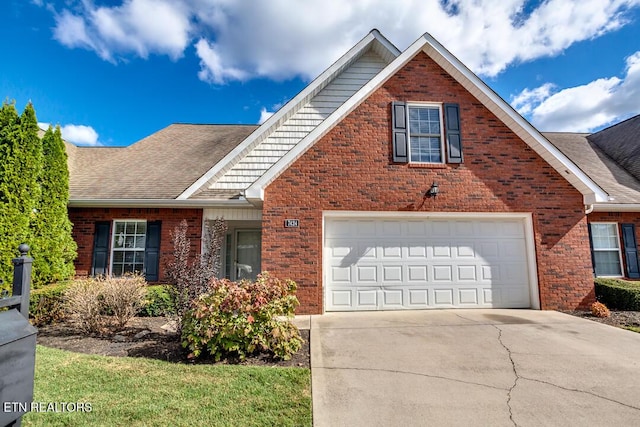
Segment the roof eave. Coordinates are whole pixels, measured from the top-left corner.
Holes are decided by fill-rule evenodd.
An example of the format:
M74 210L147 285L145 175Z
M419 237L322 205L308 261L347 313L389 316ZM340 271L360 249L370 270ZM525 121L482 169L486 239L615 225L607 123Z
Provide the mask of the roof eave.
M593 211L596 212L640 212L640 203L626 203L622 204L606 203L595 203Z
M115 208L119 207L124 208L132 208L136 207L145 208L196 208L219 207L252 207L252 204L244 198L229 200L204 200L188 199L184 200L180 199L69 199L68 207L86 207L107 208L105 207Z

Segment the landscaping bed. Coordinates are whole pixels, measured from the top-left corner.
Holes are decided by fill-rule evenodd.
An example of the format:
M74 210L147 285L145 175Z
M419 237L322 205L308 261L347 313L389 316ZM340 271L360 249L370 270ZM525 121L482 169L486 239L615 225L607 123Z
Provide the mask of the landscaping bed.
M138 357L161 360L176 363L199 364L215 364L214 359L202 357L194 360L187 359L188 352L182 348L178 335L162 327L168 324L168 319L164 317L133 317L120 332L103 336L83 334L75 330L68 324L63 322L38 327L37 343L43 346L61 349L80 353L101 355L105 356ZM300 350L292 356L290 360L281 360L273 358L270 354L260 353L248 357L242 361L235 358L224 358L217 364L232 364L266 366L299 367L310 368L310 347L308 330L300 330L300 334L303 340Z
M640 311L610 310L611 315L608 317L599 317L595 316L589 311L565 311L565 313L595 321L620 328L632 330L636 332L640 332Z

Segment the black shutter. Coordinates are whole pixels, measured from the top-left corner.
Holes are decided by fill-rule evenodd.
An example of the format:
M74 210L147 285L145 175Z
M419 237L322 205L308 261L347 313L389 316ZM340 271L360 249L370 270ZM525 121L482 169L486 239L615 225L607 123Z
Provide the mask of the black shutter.
M445 126L447 147L448 163L463 163L463 157L460 131L459 108L459 104L444 104L445 116Z
M408 162L407 118L406 113L406 105L402 102L392 102L392 123L393 145L393 162Z
M94 237L93 256L91 272L91 276L102 275L108 275L108 269L109 240L110 232L110 222L96 222L95 225Z
M153 222L148 222L147 225L144 266L145 270L145 279L150 282L155 282L159 281L159 263L160 241L161 221L155 221Z
M588 235L589 239L590 249L592 264L592 272L594 277L596 277L596 272L595 259L594 252L592 234L591 225L589 222L587 227L588 231Z
M638 253L635 232L635 227L633 223L629 223L625 224L621 224L625 259L626 263L627 277L629 278L636 279L640 278L640 266L638 260Z

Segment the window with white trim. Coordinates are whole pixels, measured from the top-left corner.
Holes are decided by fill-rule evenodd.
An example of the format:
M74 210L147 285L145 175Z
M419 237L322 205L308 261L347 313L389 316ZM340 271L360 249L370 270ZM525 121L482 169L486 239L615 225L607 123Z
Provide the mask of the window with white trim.
M114 220L111 263L111 275L116 276L121 276L126 273L140 272L144 272L145 247L146 243L147 223L145 220Z
M590 223L591 236L592 240L594 264L596 276L601 277L605 276L614 277L622 277L622 263L618 227L617 223Z
M415 163L443 163L443 154L442 115L440 105L420 105L412 104L408 105L409 143L409 161Z

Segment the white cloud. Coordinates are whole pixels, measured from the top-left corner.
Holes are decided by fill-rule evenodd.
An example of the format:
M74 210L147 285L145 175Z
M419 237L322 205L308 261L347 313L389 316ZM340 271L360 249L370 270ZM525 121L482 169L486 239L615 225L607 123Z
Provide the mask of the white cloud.
M551 92L555 87L555 85L551 83L545 83L545 84L532 90L526 88L518 95L512 98L511 105L521 114L529 114L537 103L538 104L550 96Z
M625 75L621 78L615 76L606 78L601 78L583 85L564 89L551 93L552 85L548 83L532 90L526 89L518 95L512 98L512 105L522 113L526 114L538 129L554 131L590 132L601 127L631 116L640 113L638 102L640 98L640 50L629 57L626 61Z
M61 127L61 131L63 139L74 144L79 145L92 146L103 145L98 141L99 134L90 126L69 124Z
M267 109L263 107L260 112L260 117L258 123L258 124L262 124L263 123L276 113L275 112L267 111Z
M124 0L121 6L97 7L86 0L81 12L64 10L56 16L55 38L67 46L94 50L104 59L112 61L120 55L135 55L146 58L149 54L163 54L177 59L192 42L201 65L199 76L202 80L216 84L262 77L280 80L298 76L309 79L315 76L334 61L372 28L377 28L402 50L427 30L474 71L485 76L495 76L511 64L559 54L574 43L594 38L619 28L627 23L625 12L640 4L640 0L545 0L533 6L526 0L404 0L400 2L385 0L307 0L303 1L285 0Z
M114 62L118 56L132 54L146 59L150 53L163 54L175 59L180 58L191 39L190 31L192 24L189 11L185 4L179 1L174 2L166 0L125 0L120 6L110 7L98 7L89 2L84 2L82 11L76 14L66 9L56 15L56 25L54 29L54 37L64 45L70 47L78 47L94 50L103 59Z

